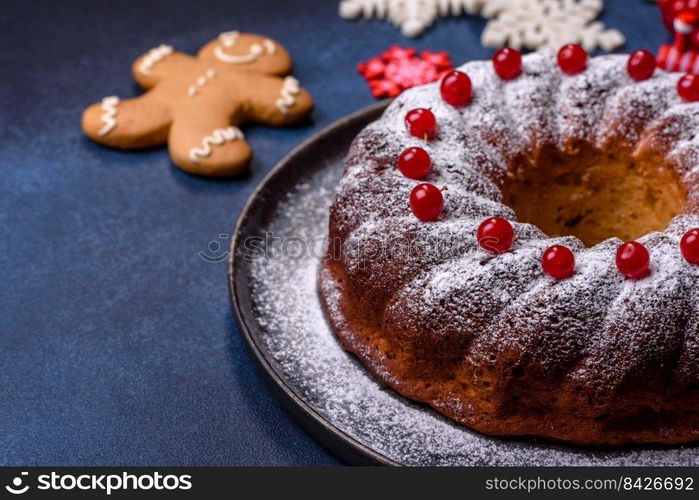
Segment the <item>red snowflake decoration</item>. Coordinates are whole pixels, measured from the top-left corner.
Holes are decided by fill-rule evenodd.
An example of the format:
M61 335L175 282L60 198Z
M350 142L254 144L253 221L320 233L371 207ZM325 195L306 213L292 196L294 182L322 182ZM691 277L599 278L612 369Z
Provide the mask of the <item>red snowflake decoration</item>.
M449 55L445 52L422 51L418 57L416 49L406 48L395 45L391 47L379 56L358 64L356 68L369 84L372 96L376 98L394 97L400 94L403 90L419 85L436 81L453 68Z

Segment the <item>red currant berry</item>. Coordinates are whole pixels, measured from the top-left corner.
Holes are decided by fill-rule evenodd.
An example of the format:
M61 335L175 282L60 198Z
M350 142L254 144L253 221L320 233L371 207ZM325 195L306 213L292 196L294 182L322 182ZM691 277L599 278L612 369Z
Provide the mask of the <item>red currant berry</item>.
M453 106L464 106L470 102L472 93L472 84L469 76L462 72L456 70L452 70L443 77L440 86L440 92L444 101Z
M560 49L557 56L558 64L563 72L569 75L574 75L585 70L587 66L588 55L582 46L575 44L567 44Z
M677 89L678 93L683 100L690 102L694 102L699 101L699 76L688 74L680 78L677 85Z
M656 61L654 55L650 52L646 50L636 50L629 56L627 64L627 71L630 77L636 81L641 81L649 79L654 73L656 66Z
M429 183L423 183L416 186L412 191L410 195L410 206L415 216L422 221L433 221L437 219L443 210L444 202L443 196L441 190Z
M494 217L484 221L479 227L477 233L477 240L480 246L491 253L498 254L504 253L511 248L514 240L514 231L512 225L505 219L498 217Z
M686 260L692 264L699 265L699 228L694 228L686 233L683 237L680 244L681 251Z
M627 277L633 279L640 279L645 277L649 274L650 256L644 245L635 241L622 244L619 248L616 255L616 265L620 272Z
M398 166L401 172L407 177L413 179L422 179L428 172L431 166L431 159L429 155L424 149L417 147L412 147L403 151L400 156L398 162Z
M433 113L429 109L421 108L417 108L409 111L406 115L405 120L408 131L411 135L427 140L434 137L436 129L436 119Z
M572 251L566 247L561 245L554 245L546 249L542 257L542 267L545 273L558 280L565 279L573 275L575 270L575 257Z
M518 77L522 72L522 60L521 53L515 49L505 47L498 50L493 56L492 60L495 72L502 80L510 80Z

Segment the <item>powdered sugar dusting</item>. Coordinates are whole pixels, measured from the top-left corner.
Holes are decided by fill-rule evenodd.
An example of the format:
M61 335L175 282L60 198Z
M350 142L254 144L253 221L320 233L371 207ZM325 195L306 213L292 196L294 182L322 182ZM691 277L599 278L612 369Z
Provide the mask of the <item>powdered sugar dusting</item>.
M349 275L361 276L367 293L392 297L385 309L385 322L414 331L424 327L432 335L445 335L456 328L471 340L470 356L484 356L512 348L536 358L545 350L548 366L570 367L569 378L589 387L613 387L631 374L642 374L647 366L667 362L686 378L699 380L699 269L687 263L678 250L679 239L688 229L699 226L699 215L678 215L665 233L652 233L639 240L651 250L652 273L641 281L625 280L614 267L614 255L620 242L613 238L587 250L577 238L548 238L532 225L515 223L517 238L512 252L494 259L476 245L472 236L483 217L498 215L514 220L512 210L502 204L498 184L506 172L507 161L532 145L552 142L564 147L568 139L582 138L598 144L619 141L652 149L662 147L678 157L678 174L686 177L696 170L697 151L694 136L679 125L692 123L698 105L680 103L673 91L677 76L658 71L652 79L636 84L625 75L622 56L592 58L588 74L561 76L552 53L543 52L524 57L524 75L510 83L495 78L489 62L472 62L462 66L475 84L472 104L459 110L442 103L435 83L407 91L393 102L380 120L367 127L354 141L330 211L336 235L344 242L342 258ZM298 259L284 258L257 260L250 265L257 318L264 331L261 340L268 355L275 360L286 380L318 413L348 435L399 463L433 465L699 465L696 449L686 447L600 451L485 437L451 422L380 387L353 358L343 352L322 315L315 286L320 252ZM309 240L326 234L328 209L342 166L317 173L309 184L293 189L269 229L277 236L295 236ZM417 182L403 177L394 166L400 151L411 146L424 146L434 161L427 182L447 186L444 212L439 221L425 225L411 215L406 196ZM557 282L540 273L540 256L545 248L558 242L576 251L577 272L571 279ZM437 138L426 143L405 133L405 111L419 107L431 108L438 120ZM412 244L410 258L400 253L390 260L376 258L376 249L396 248L395 242ZM336 292L324 288L329 309L338 308ZM465 405L456 399L444 405Z
M317 413L340 430L368 447L401 464L419 465L699 465L699 455L693 447L683 447L598 451L511 439L505 440L483 436L444 418L425 406L416 404L380 386L352 356L343 351L327 324L318 301L316 282L319 258L309 255L304 258L265 259L252 262L250 268L256 317L264 332L260 339L266 355L275 362L282 377ZM293 189L290 196L280 205L278 214L267 230L277 236L299 236L303 238L325 237L327 228L327 212L343 165L337 164L333 168L319 172L309 183ZM443 280L433 279L434 288L429 295L442 293L451 283L451 271L444 270ZM502 291L499 299L506 301L506 291ZM605 265L597 261L585 265Z
M385 327L420 332L424 335L460 331L474 342L473 350L504 349L507 343L527 340L513 338L512 329L532 338L561 336L568 350L574 342L583 359L560 359L561 367L574 362L597 369L584 370L585 383L597 385L610 381L610 372L615 371L617 382L637 371L639 356L621 358L607 371L601 365L608 348L604 340L587 332L628 329L615 325L610 310L625 318L636 316L627 302L641 303L650 316L667 316L666 327L684 331L687 319L682 307L674 307L641 291L644 286L661 293L677 274L684 276L664 296L668 301L677 294L689 297L696 287L697 267L688 265L677 249L681 235L649 235L639 241L648 243L653 261L653 277L640 281L624 280L614 267L615 253L621 241L614 239L587 250L577 238L548 238L531 225L515 223L517 239L512 253L492 260L481 248L464 243L486 216L501 216L514 221L512 210L503 204L496 186L507 170L507 160L524 151L550 143L565 148L583 140L591 143L624 140L672 158L683 157L674 165L681 179L696 168L697 153L695 131L699 121L699 105L680 102L674 90L678 75L658 71L651 79L637 84L626 73L626 56L614 55L591 58L587 70L575 76L563 75L557 66L555 52L545 51L523 57L523 75L506 83L496 76L489 61L469 62L460 68L472 78L474 93L470 105L456 109L440 99L436 83L407 90L389 106L383 117L363 131L349 153L347 174L341 181L333 208L333 222L344 242L343 262L351 277L360 279L368 296L391 297L386 306ZM407 201L409 191L419 182L403 177L394 166L400 151L416 144L429 150L434 166L427 181L449 187L441 220L428 224L419 223L411 214ZM554 284L540 272L539 259L545 248L558 242L576 251L580 267L575 278ZM428 107L438 119L437 138L426 143L406 133L404 118L408 109ZM377 258L376 246L395 247L396 240L430 240L407 258ZM687 229L699 225L699 215L688 215L676 220ZM574 310L581 299L590 313L576 314ZM634 340L633 320L625 338ZM598 272L586 272L586 267L597 267Z

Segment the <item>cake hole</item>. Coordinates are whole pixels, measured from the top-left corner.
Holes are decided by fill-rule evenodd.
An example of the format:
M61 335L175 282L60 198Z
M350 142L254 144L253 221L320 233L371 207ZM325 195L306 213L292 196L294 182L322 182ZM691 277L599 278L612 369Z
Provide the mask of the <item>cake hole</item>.
M589 247L614 236L628 242L653 231L664 230L671 219L682 212L686 201L685 189L671 167L656 159L634 159L625 153L601 151L582 144L577 154L562 153L555 148L546 148L534 162L525 157L513 163L502 186L503 201L514 210L519 221L534 224L550 236L576 236Z

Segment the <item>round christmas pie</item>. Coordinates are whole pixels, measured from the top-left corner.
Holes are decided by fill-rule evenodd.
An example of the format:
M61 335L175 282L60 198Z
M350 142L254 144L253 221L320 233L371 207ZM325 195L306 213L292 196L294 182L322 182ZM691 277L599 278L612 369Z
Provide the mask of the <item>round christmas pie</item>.
M589 58L580 46L566 46L559 52L538 52L523 57L511 49L500 50L491 61L468 62L438 82L407 90L391 103L381 118L364 129L352 143L330 213L328 257L320 269L319 288L325 310L340 341L384 384L482 433L497 435L528 435L581 444L681 443L699 440L699 98L699 78L656 70L653 56L646 52Z

